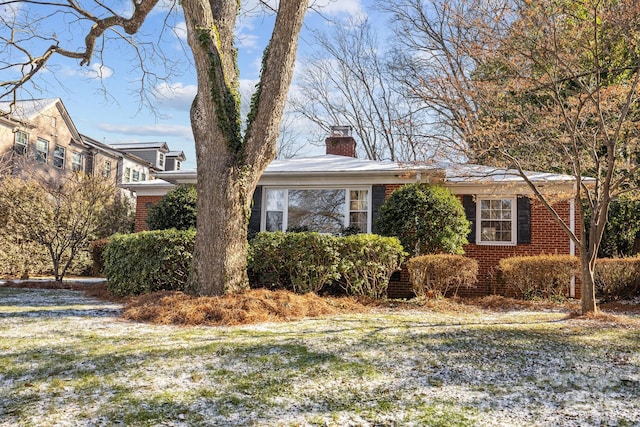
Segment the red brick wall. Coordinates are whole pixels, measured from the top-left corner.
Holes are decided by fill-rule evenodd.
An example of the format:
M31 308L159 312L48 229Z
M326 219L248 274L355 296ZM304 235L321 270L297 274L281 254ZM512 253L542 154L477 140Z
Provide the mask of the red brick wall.
M136 214L135 221L134 232L140 232L138 231L148 230L147 222L146 222L149 209L161 200L163 196L138 196L136 203Z
M475 289L467 290L464 294L475 295L485 295L492 294L511 295L513 290L501 288L497 281L496 272L498 264L501 259L516 256L528 256L544 254L570 254L570 239L553 218L547 209L538 200L531 200L531 243L512 246L501 246L469 244L464 247L465 255L477 260L479 264L478 284ZM565 202L557 203L554 207L562 219L569 223L570 202ZM576 218L577 225L580 219Z
M494 294L514 296L513 290L499 284L496 274L498 264L501 259L516 256L527 256L545 254L570 254L570 239L553 218L547 209L538 200L531 200L531 243L512 246L503 246L468 244L464 246L465 256L478 260L479 266L478 283L476 287L471 289L459 289L458 296L482 296ZM410 298L414 296L409 280L407 271L404 267L400 273L396 273L390 282L388 293L389 298ZM561 217L569 225L570 202L561 202L553 206ZM390 195L400 185L386 185L386 198ZM575 289L576 297L580 298L580 288L579 281L576 281ZM580 219L576 211L575 223L579 225Z

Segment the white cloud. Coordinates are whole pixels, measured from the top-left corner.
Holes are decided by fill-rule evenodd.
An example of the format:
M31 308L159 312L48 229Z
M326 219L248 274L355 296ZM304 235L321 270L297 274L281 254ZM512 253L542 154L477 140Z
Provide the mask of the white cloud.
M161 83L154 89L154 95L161 105L177 110L188 111L197 93L197 85L184 85L181 83Z
M88 69L82 69L81 74L88 78L95 79L106 79L110 78L113 74L113 70L110 68L102 64L93 63Z
M131 136L158 137L165 137L169 136L178 137L182 137L192 139L193 136L191 126L164 124L156 124L140 125L136 124L132 125L126 124L102 123L98 123L96 127L106 132L126 135Z
M311 5L312 8L327 14L335 15L343 13L353 15L364 13L362 5L360 0L312 0Z
M186 24L183 20L182 22L177 23L173 29L174 32L180 39L185 40L187 39L187 31Z

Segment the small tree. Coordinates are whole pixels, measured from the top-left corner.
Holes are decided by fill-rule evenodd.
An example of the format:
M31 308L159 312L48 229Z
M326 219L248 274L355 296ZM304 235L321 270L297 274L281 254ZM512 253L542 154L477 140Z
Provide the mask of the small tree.
M464 210L460 200L445 188L436 186L430 186L423 184L408 184L393 192L380 208L380 213L376 224L381 235L398 237L406 251L413 251L414 257L423 254L444 253L460 254L464 253L462 246L467 243L466 237L470 231L470 225L465 216Z
M181 230L187 230L196 227L197 197L196 187L192 185L180 185L173 189L168 193L154 206L149 211L147 221L148 226L152 230L158 230L174 228Z
M77 254L88 246L89 242L94 239L100 226L105 208L113 202L117 190L114 186L105 182L101 178L79 174L75 174L58 182L52 183L33 179L26 181L12 177L7 177L0 181L0 215L6 220L2 233L25 242L29 242L44 246L47 250L51 258L55 281L61 281Z

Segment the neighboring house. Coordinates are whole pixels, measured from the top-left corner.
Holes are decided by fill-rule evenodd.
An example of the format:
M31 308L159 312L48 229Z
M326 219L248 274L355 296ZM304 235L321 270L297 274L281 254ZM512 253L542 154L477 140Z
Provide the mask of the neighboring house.
M366 232L376 232L375 219L384 200L397 188L406 183L419 182L440 184L448 188L461 199L468 219L472 225L465 250L466 255L479 261L479 285L471 294L506 293L506 290L496 289L495 270L500 259L518 255L557 254L575 254L575 246L543 205L535 199L522 178L516 172L475 165L437 164L406 164L394 162L355 159L355 142L351 136L333 135L326 140L326 155L273 161L264 172L254 194L249 228L256 231L284 231L302 226L315 231L334 233L354 224ZM196 171L170 171L158 173L156 181L127 186L138 194L136 230L146 229L146 211L176 184L196 182ZM558 200L554 206L563 219L574 229L579 220L573 199L562 196L571 193L574 183L573 176L532 172L527 176L548 194L556 194ZM391 297L411 297L406 275L395 280L388 290ZM569 294L575 297L578 290L573 282Z
M22 100L16 102L11 110L11 102L0 102L0 152L5 166L10 168L13 175L30 174L35 172L43 174L46 178L54 180L71 171L79 171L86 172L88 150L62 102L59 98L47 99Z
M133 154L98 141L83 134L82 139L91 150L94 168L94 173L99 174L108 179L112 179L117 184L123 184L150 180L154 179L151 173L159 171L151 163Z
M166 171L166 156L170 151L166 142L141 142L139 143L118 143L110 144L111 147L136 156L151 164L153 169L157 171ZM126 181L126 175L124 182L135 182L131 176L130 181Z

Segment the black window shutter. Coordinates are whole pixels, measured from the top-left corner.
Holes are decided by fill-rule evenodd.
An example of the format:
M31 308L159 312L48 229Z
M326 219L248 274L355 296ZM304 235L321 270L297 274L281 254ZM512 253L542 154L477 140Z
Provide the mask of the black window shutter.
M386 191L385 185L373 185L371 198L372 204L372 226L371 230L373 234L377 233L376 221L378 217L380 208L385 201Z
M466 219L470 222L470 226L471 230L467 237L468 243L472 244L476 242L476 203L472 195L464 195L462 201L466 217Z
M517 199L517 244L531 244L531 216L530 199L525 196L519 196Z
M248 229L253 232L260 232L261 214L262 190L262 186L257 186L254 192L253 196L253 200L251 210L251 215L249 220Z

